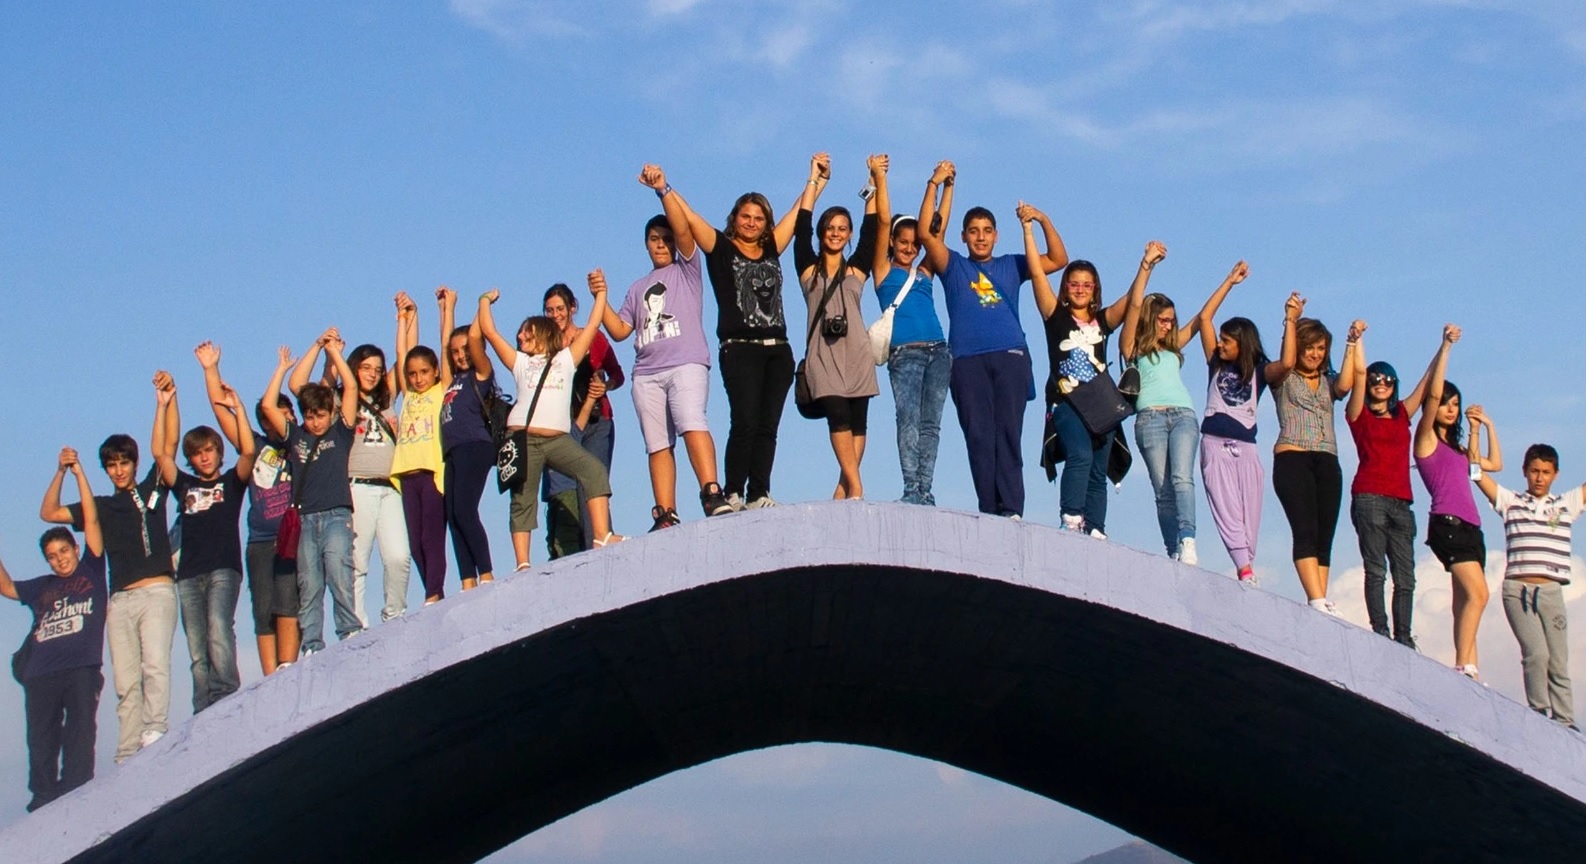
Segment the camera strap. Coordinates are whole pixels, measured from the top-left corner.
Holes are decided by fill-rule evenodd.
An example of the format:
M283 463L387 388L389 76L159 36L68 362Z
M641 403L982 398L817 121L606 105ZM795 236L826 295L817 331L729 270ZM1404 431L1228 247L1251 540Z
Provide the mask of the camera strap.
M816 334L818 327L825 318L826 307L842 280L847 265L841 264L838 281L830 278L826 272L822 273L826 286L816 313L808 329L807 343L809 344Z

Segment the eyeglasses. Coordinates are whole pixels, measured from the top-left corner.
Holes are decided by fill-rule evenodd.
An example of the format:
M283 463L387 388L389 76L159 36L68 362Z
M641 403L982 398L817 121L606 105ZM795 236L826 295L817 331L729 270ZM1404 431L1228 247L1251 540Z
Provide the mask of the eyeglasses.
M1176 320L1173 316L1157 317L1156 320L1159 325L1174 325Z
M1367 377L1368 386L1377 386L1384 385L1389 386L1395 384L1397 379L1393 376L1381 373L1370 373Z

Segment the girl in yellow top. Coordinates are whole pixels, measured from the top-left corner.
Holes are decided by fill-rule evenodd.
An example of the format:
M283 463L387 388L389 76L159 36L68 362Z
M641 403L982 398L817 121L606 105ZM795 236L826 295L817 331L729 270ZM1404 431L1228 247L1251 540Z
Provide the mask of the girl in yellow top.
M392 475L400 484L410 552L425 589L426 606L443 598L446 570L446 518L443 494L444 471L440 419L444 396L451 382L451 368L441 363L433 349L422 346L399 346L399 360L402 373L398 378L402 401L392 465Z

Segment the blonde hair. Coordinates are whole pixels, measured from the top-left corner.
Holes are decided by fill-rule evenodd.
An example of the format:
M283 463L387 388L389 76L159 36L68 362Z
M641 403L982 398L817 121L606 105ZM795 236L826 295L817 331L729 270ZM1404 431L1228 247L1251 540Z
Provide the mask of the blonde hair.
M1185 359L1182 349L1178 344L1179 321L1173 301L1164 294L1155 292L1145 296L1136 325L1134 355L1131 360L1163 351L1173 353L1177 358L1180 365L1184 365ZM1160 313L1167 308L1174 317L1169 344L1161 344L1157 323Z

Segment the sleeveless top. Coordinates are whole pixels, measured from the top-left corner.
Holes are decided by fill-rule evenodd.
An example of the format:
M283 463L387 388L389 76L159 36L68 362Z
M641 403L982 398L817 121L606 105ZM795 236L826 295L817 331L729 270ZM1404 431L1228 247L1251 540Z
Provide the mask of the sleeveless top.
M1469 464L1466 454L1441 441L1429 456L1415 458L1418 471L1431 497L1430 514L1454 516L1473 526L1480 526L1480 517L1471 489L1468 473Z
M1288 445L1310 452L1337 453L1334 430L1333 403L1335 399L1333 392L1336 376L1320 373L1317 389L1312 388L1300 374L1294 372L1287 375L1276 390L1275 402L1279 424L1277 446Z
M1189 409L1193 407L1190 395L1181 376L1181 364L1178 357L1171 351L1160 351L1138 357L1133 364L1138 371L1141 382L1141 389L1136 404L1139 410L1147 408L1184 408Z

